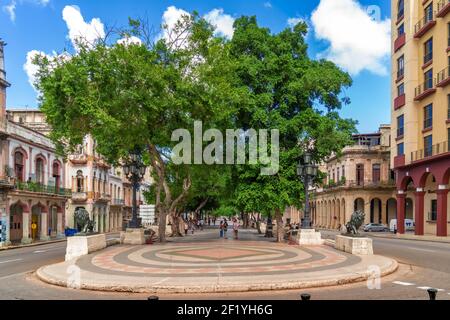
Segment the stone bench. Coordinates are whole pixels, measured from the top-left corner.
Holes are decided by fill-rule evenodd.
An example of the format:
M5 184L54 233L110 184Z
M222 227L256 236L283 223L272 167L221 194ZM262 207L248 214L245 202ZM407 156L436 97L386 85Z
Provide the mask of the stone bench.
M106 236L105 234L94 234L96 235L80 236L73 236L67 238L67 245L66 250L65 261L71 260L75 258L106 248L107 245Z

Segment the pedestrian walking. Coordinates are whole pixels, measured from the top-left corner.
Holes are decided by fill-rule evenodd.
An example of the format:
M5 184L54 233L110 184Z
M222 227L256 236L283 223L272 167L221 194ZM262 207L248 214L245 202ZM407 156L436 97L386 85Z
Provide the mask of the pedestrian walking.
M233 219L233 223L234 239L237 240L238 238L239 222L236 218L235 218Z
M189 226L187 220L184 220L184 227L185 235L189 234L188 233Z
M219 227L220 233L219 231L220 238L223 238L224 234L224 230L223 221L221 221Z
M227 220L228 219L224 218L223 226L224 234L224 238L227 239L227 235L228 225Z

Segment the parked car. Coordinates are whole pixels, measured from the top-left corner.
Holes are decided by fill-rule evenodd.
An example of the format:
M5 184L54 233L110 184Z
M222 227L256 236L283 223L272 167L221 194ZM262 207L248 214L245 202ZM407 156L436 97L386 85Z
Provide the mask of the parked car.
M389 231L389 229L386 225L377 223L370 223L366 225L365 225L363 229L366 232L385 232Z
M405 219L405 231L414 231L415 229L415 224L414 220L410 219ZM390 228L389 228L391 232L394 232L394 230L397 230L397 219L391 219L390 222Z

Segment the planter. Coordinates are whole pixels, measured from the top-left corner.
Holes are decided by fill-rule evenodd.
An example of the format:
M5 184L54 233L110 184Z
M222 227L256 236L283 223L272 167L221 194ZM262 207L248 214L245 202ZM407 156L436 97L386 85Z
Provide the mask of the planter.
M125 232L122 231L120 235L120 243L122 244L137 245L141 245L146 243L145 239L144 230L143 228L127 228Z
M97 235L79 236L67 237L67 243L65 259L66 261L74 259L84 255L106 248L106 234L95 234Z
M335 238L335 249L349 253L357 255L373 255L373 248L372 239L364 237L354 237L342 235L337 235Z

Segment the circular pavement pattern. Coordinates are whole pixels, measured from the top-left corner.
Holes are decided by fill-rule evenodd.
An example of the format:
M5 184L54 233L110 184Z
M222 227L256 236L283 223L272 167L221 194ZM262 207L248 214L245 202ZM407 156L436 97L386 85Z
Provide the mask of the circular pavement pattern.
M328 246L303 246L251 241L228 242L224 241L132 246L119 245L70 261L40 268L37 272L38 277L46 282L63 286L110 291L183 293L190 292L220 292L291 289L335 285L365 280L371 276L381 276L395 271L397 265L394 260L379 256L357 256L338 251Z

